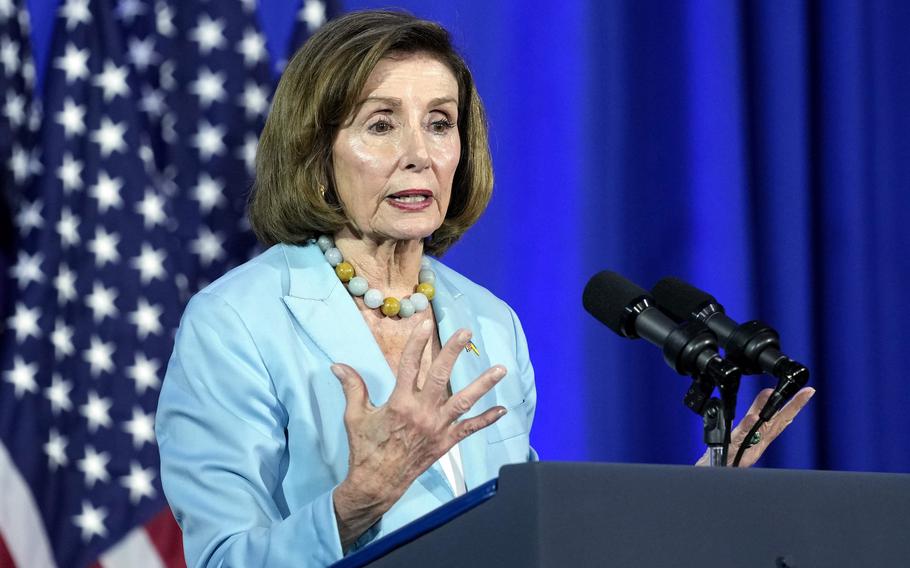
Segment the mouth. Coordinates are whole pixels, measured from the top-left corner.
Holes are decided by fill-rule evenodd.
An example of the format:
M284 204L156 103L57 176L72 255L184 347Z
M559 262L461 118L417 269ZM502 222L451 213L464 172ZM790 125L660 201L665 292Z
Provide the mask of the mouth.
M390 204L400 209L409 210L419 210L429 206L433 198L432 191L425 189L407 189L390 194L386 198Z

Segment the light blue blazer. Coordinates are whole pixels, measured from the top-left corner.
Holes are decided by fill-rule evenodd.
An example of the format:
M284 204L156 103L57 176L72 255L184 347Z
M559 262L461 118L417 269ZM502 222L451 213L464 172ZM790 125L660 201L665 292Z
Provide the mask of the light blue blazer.
M276 245L194 295L183 316L160 396L156 422L163 488L182 531L188 566L325 566L343 557L332 501L332 490L346 477L349 449L343 421L345 402L341 386L328 367L334 362L348 363L362 374L374 405L386 403L396 379L357 307L316 246ZM510 411L495 424L459 443L467 487L471 489L497 476L501 465L536 459L528 439L536 402L534 380L524 335L514 311L488 291L434 260L437 283L433 306L442 343L460 328L470 328L480 355L462 352L451 375L452 390L458 391L493 364L504 364L509 374L465 416L472 416L498 404ZM355 549L413 520L452 499L452 491L438 463L419 477L401 498L356 544Z

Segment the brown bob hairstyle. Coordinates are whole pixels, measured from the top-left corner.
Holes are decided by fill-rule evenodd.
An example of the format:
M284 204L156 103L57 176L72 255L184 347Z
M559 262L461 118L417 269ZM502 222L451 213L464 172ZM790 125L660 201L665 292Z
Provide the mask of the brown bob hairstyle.
M404 12L383 10L354 12L331 21L314 34L290 61L279 83L268 119L260 138L256 162L256 179L250 199L249 214L252 227L260 241L268 246L278 243L302 244L317 234L333 234L348 222L335 190L331 149L338 133L358 110L362 90L373 69L382 58L393 53L428 52L451 68L459 86L458 125L461 147L460 161L454 176L451 200L444 222L425 242L425 253L441 256L477 220L486 208L492 192L493 176L485 114L470 72L461 56L454 50L449 33L439 25Z

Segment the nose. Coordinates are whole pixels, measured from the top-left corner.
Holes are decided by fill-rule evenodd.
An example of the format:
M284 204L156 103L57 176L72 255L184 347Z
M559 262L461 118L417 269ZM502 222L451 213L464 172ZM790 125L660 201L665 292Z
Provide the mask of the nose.
M402 169L414 171L420 171L430 166L430 159L424 132L419 128L404 128L405 133L402 145L401 165Z

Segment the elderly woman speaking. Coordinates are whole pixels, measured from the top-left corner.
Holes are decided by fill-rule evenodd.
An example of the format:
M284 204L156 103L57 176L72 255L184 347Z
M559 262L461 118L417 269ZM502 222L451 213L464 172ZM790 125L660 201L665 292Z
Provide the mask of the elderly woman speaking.
M161 394L157 420L164 489L183 532L187 559L190 566L324 566L497 475L501 465L536 459L528 438L536 403L534 377L523 332L514 311L486 290L436 261L479 217L490 199L493 179L484 112L469 71L442 27L400 12L356 12L327 24L294 56L281 80L259 147L256 182L250 205L250 223L268 250L197 293L185 310Z

